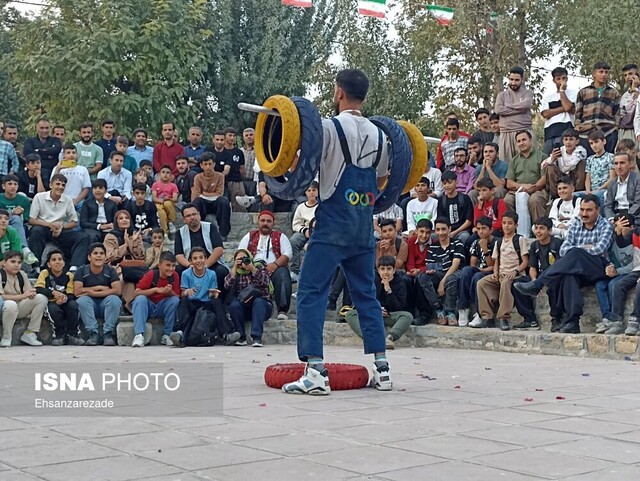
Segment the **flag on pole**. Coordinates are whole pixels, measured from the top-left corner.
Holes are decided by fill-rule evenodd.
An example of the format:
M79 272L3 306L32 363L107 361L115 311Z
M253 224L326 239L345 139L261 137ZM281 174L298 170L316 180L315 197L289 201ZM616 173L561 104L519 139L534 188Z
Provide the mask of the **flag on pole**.
M280 0L283 5L299 7L304 8L310 8L314 5L312 5L312 0Z
M453 17L454 13L454 9L449 7L445 7L436 5L428 5L427 8L430 14L436 19L439 24L447 26L452 22Z
M370 16L380 18L384 18L386 9L386 0L358 0L358 11L361 15L366 16Z

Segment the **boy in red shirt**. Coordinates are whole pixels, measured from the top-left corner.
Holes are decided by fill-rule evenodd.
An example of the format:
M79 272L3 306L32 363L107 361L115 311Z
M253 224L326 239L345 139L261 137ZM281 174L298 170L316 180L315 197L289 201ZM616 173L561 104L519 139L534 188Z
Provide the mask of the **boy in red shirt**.
M160 179L152 184L152 200L156 205L160 224L165 233L175 233L176 229L174 223L176 220L176 212L175 205L178 200L179 194L178 187L172 181L172 177L171 168L165 165L160 169Z
M498 237L503 237L502 224L502 218L504 214L508 209L504 200L495 198L495 186L493 182L490 178L483 178L477 182L476 187L478 194L478 202L474 207L474 223L473 233L465 244L465 248L468 252L473 242L479 239L476 226L479 218L486 217L492 220L492 235Z
M408 257L406 265L406 274L408 297L408 310L413 312L417 298L422 299L417 295L420 289L417 280L418 276L427 269L426 260L429 248L432 242L432 235L433 225L431 221L427 219L420 219L416 225L416 233L407 239L408 249ZM426 324L426 320L418 317L413 323L419 325Z

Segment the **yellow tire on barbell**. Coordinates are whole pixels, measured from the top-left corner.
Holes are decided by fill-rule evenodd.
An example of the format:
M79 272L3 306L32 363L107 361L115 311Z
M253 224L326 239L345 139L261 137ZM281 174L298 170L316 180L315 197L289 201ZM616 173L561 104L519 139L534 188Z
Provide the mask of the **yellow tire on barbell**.
M424 174L428 160L428 150L426 142L422 133L415 125L409 122L400 120L398 123L403 129L408 137L412 152L412 156L411 169L406 183L401 194L407 194L420 180Z
M278 177L284 175L293 163L300 144L301 136L300 120L297 108L292 100L282 95L274 95L266 100L263 106L280 112L280 117L263 114L258 114L255 130L255 149L256 159L263 173L271 177Z

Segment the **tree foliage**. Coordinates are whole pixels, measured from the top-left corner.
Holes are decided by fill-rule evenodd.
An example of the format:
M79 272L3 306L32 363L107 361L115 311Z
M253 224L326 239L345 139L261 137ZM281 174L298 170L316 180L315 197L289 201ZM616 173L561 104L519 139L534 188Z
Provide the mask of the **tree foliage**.
M201 106L189 100L191 91L202 80L208 59L206 40L212 34L205 27L207 9L206 0L121 0L116 4L95 0L51 0L36 18L14 30L16 50L12 67L12 75L25 97L35 104L41 105L41 112L73 129L86 120L98 121L106 117L114 119L119 131L130 131L139 125L157 132L163 119L172 119L180 125L192 124L196 119Z
M20 124L26 114L26 108L24 102L10 76L8 71L8 67L13 61L13 55L14 45L11 36L11 32L15 25L21 21L20 15L14 9L7 7L7 0L0 0L0 93L0 119L6 123L15 123Z

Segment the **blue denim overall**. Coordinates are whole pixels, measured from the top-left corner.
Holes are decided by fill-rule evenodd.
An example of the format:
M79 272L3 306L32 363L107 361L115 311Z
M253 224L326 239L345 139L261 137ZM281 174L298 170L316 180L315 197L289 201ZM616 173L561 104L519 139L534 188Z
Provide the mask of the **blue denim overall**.
M323 328L330 287L337 267L341 265L344 271L353 302L357 310L362 331L365 354L385 352L385 333L380 304L377 299L374 285L375 241L373 234L373 208L378 191L376 171L383 147L383 137L379 130L377 157L372 167L360 169L352 160L344 132L338 120L331 118L337 131L346 164L335 191L329 198L320 202L315 212L316 226L309 241L298 284L297 313L298 354L300 361L306 361L309 356L323 358Z

